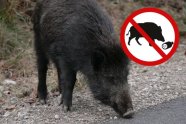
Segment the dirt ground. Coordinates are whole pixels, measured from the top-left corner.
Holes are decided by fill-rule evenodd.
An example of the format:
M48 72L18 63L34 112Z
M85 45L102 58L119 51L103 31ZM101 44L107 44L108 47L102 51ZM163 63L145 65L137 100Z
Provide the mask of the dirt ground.
M107 121L119 119L118 115L109 107L101 104L99 101L93 99L92 95L87 87L80 90L76 89L74 93L73 100L73 110L70 112L64 113L63 108L57 104L59 104L60 96L54 95L49 96L48 104L44 105L41 105L37 102L33 102L32 104L25 99L18 98L11 95L8 98L10 103L9 106L5 105L0 108L0 123L3 124L57 124L61 123L66 124L79 124L102 123L106 123ZM186 49L186 42L181 42L177 51L173 57L167 62L159 66L151 67L142 66L132 62L131 67L129 78L129 83L131 86L131 92L135 111L138 111L140 109L145 108L182 96L186 96L186 57L184 53ZM37 82L37 80L32 79L32 81ZM17 84L8 84L11 85L19 85ZM0 90L3 89L1 85Z
M80 78L77 83L73 98L73 109L71 112L65 113L59 104L60 96L56 93L57 78L55 70L51 66L48 75L48 85L49 97L47 105L40 105L35 98L36 97L37 77L34 52L32 47L33 39L33 34L29 19L29 18L22 15L29 4L23 2L28 2L31 0L14 0L20 2L19 11L15 14L19 14L16 20L16 30L9 29L5 24L0 21L0 35L2 30L3 31L2 35L6 44L11 43L16 41L23 46L15 46L15 50L8 55L8 60L0 60L0 124L74 124L106 123L110 121L120 120L118 115L109 107L102 104L98 101L94 99L89 89L85 84L84 79ZM186 46L186 40L182 40L175 55L167 62L159 66L151 67L147 67L131 62L131 68L129 78L129 83L131 86L131 93L135 111L167 101L183 96L186 96L186 52L185 54ZM150 6L155 7L159 7L172 15L178 23L181 32L185 32L186 19L185 12L185 2L182 0L178 1L170 0L164 4L158 1L154 1L142 0L148 2L141 2L138 0L98 0L110 15L118 35L119 36L120 27L123 21L131 12L140 8ZM8 83L5 78L12 79ZM4 51L1 48L0 53ZM12 8L13 12L16 8ZM8 47L4 47L6 51Z

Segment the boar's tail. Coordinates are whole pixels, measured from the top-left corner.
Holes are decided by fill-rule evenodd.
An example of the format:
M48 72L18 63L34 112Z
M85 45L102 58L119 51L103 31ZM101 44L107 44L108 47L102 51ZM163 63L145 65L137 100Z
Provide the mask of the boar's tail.
M127 34L125 35L129 35L130 29Z

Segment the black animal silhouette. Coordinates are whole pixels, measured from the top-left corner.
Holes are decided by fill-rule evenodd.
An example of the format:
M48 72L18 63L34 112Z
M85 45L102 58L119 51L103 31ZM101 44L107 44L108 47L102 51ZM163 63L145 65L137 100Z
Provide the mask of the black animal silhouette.
M147 22L143 23L138 23L138 24L151 38L153 40L157 39L158 40L163 42L165 41L163 35L162 36L162 31L161 27L156 25L155 23L150 22ZM143 45L139 42L139 38L142 37L143 37L136 29L134 26L132 26L129 31L128 34L127 34L128 36L130 31L130 36L129 38L128 45L130 45L130 42L134 37L135 39L139 45ZM150 42L149 45L150 46L151 46Z

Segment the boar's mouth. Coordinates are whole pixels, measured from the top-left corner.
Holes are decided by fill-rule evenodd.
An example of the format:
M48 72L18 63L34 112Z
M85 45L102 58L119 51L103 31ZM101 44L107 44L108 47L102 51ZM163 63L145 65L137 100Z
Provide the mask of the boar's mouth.
M122 117L128 119L133 118L134 112L133 108L128 108L130 109L125 108L123 111L123 112L120 110L117 104L118 103L113 103L113 105L112 106L115 111Z
M122 112L118 109L117 103L114 103L112 106L115 111L121 116L122 116Z

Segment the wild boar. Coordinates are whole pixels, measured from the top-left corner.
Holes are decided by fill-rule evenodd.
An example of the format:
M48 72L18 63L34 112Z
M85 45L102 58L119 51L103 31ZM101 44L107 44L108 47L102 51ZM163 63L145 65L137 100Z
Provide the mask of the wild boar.
M162 30L160 26L158 26L154 23L150 22L147 22L143 23L138 23L139 26L149 35L152 40L155 40L156 39L160 41L164 42L165 40L162 34ZM130 36L129 38L128 45L130 45L130 42L134 37L135 39L139 45L143 45L139 42L139 38L142 37L143 37L136 29L134 26L132 26L127 34L128 36L130 31ZM151 46L150 42L149 45L150 46Z
M129 70L128 64L130 63L123 51L114 32L113 26L107 14L103 11L98 3L94 0L39 0L36 5L33 18L35 38L35 49L37 58L38 78L39 81L38 86L38 97L46 103L47 93L46 76L49 59L53 62L57 68L59 84L59 90L62 95L61 101L66 111L70 111L72 104L72 98L74 86L76 79L76 75L77 71L80 71L86 75L89 81L89 85L95 98L105 104L113 107L115 111L124 117L131 117L133 114L133 110L132 101L129 92L128 80L127 78Z

